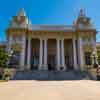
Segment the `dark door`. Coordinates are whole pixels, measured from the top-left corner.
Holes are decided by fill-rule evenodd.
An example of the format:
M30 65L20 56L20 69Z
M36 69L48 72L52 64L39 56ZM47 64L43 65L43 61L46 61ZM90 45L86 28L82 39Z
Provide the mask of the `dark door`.
M31 70L38 70L39 58L39 56L33 56L31 59Z
M55 56L53 55L49 55L48 58L48 69L49 71L54 70L55 70Z
M68 55L66 55L65 58L65 63L68 70L72 70L73 68L70 56Z

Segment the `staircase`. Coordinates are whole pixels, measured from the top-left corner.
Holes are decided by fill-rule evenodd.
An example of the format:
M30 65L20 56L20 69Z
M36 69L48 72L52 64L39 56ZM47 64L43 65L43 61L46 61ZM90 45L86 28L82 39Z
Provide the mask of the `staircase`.
M13 80L78 80L87 79L91 79L90 74L89 76L88 72L84 71L85 72L79 71L72 71L62 72L48 71L17 71L15 76L14 76Z

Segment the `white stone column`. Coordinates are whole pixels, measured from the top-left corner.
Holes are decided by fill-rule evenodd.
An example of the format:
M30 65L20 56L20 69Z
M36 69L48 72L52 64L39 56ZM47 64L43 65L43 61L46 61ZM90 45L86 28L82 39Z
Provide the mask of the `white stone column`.
M11 49L12 42L13 38L12 40L12 36L11 34L8 38L7 47L7 52L10 53Z
M63 68L64 71L66 69L65 65L65 61L64 48L64 39L62 39L61 42L61 65Z
M77 60L76 49L75 37L74 36L72 42L73 40L73 65L75 70L78 70Z
M57 61L57 70L60 70L60 41L61 40L57 39L57 55L56 53Z
M97 65L98 63L98 59L97 52L96 43L96 39L92 38L93 51L94 54L95 52L96 60ZM93 63L94 65L94 60Z
M39 70L42 70L43 64L43 41L44 40L40 39L40 48L39 61Z
M47 39L45 39L44 42L44 70L47 70L48 69L47 65L48 67L47 62Z
M22 70L26 69L24 68L25 66L25 51L26 47L25 49L26 45L26 38L24 34L22 37L22 44L20 45L22 45L20 57L20 69Z
M27 50L28 48L27 53L27 69L30 69L31 65L31 37L28 37L28 46Z
M83 46L82 42L82 38L80 36L78 39L78 54L79 58L78 56L80 67L81 70L84 70L84 65L83 52L83 48L82 44Z

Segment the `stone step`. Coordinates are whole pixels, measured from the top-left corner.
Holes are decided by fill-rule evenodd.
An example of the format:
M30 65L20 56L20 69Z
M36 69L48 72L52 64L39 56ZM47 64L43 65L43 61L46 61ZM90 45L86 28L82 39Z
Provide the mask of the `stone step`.
M17 71L17 72L13 79L16 80L75 80L86 79L84 78L89 79L89 77L87 73L86 72L82 72L76 71L78 72L74 71L62 72L48 71Z

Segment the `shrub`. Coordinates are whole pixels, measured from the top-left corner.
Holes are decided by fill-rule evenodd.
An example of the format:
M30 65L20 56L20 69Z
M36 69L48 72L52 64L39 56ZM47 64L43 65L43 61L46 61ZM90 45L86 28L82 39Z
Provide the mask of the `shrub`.
M2 49L0 49L0 67L7 67L8 58L9 58L7 53Z

